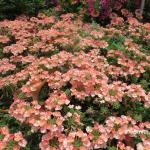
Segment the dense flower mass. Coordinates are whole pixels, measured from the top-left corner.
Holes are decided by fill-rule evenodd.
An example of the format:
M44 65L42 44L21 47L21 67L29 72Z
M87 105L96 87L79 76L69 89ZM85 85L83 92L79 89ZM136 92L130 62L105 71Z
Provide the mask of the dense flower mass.
M7 149L19 150L22 146L26 150L38 149L45 150L94 150L98 149L119 150L150 150L150 120L149 116L150 110L150 55L149 51L150 45L150 23L145 24L132 17L127 10L122 10L122 13L129 17L126 21L122 18L114 15L110 23L106 28L102 27L95 23L91 24L82 22L80 18L73 14L67 14L63 15L58 18L53 16L48 17L41 13L36 17L29 18L25 17L20 17L13 21L5 20L0 22L0 120L0 146L0 150ZM117 3L116 8L120 9L121 5ZM91 9L94 16L97 12ZM93 4L89 1L90 8ZM105 0L103 4L105 7Z

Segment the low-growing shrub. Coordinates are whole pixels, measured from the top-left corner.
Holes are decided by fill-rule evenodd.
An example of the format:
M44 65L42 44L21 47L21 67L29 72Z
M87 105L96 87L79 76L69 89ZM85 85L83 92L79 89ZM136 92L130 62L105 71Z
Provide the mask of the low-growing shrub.
M150 53L149 49L150 45L150 23L142 23L132 17L124 19L120 17L113 17L110 24L105 28L94 22L92 24L83 22L80 16L69 13L64 15L50 17L40 14L36 17L28 18L24 16L17 18L13 21L5 20L0 22L0 114L0 149L9 150L13 149L20 150L91 150L103 149L104 150L139 150L143 149L150 150Z

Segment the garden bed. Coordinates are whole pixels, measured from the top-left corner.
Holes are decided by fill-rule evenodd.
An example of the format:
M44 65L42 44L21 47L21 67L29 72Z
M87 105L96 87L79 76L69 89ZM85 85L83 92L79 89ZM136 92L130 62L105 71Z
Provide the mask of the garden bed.
M0 120L0 149L11 150L9 149L18 150L20 149L25 150L89 150L97 149L118 150L150 150L150 108L150 23L140 23L137 19L130 17L125 21L120 17L113 18L107 28L102 27L95 23L83 23L79 17L70 13L56 17L54 16L48 17L43 14L31 18L25 17L19 17L13 21L5 20L0 22Z

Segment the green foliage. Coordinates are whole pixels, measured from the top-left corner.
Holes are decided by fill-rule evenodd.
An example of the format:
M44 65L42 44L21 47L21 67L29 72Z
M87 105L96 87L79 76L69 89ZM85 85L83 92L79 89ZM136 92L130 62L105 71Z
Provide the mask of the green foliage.
M0 139L1 141L4 137L4 135L2 134L0 134Z
M113 146L112 147L108 147L108 150L117 150L119 149Z
M38 132L32 133L31 133L29 129L29 134L27 135L25 135L25 137L27 141L27 145L24 149L23 147L22 150L40 150L39 147L39 143L41 140L42 134ZM26 130L25 131L26 133Z
M1 60L4 56L3 51L0 47L0 58Z
M138 135L136 138L135 136L135 143L137 144L143 141L141 139Z
M73 142L74 147L78 148L82 146L83 144L83 143L79 137L76 137L74 143Z
M18 143L16 141L12 140L10 140L8 144L4 150L13 150L14 146Z
M58 148L59 144L58 138L54 137L54 138L49 140L49 145L54 148Z
M108 49L113 49L120 50L124 50L124 46L123 46L125 39L125 37L118 34L115 34L113 37L109 38L107 38L107 43L108 41L109 45Z
M20 127L19 129L19 121L18 121L14 118L10 116L10 115L6 113L7 114L1 113L0 114L0 126L8 126L10 130L10 132L14 133L15 132L19 131Z
M36 15L40 9L44 7L44 0L0 0L0 19L9 18L9 19L13 19L18 15L23 14L32 15Z
M70 96L71 94L71 90L70 89L66 89L65 92L66 95Z
M21 92L22 93L19 93L18 97L21 99L25 99L26 97L25 93Z
M47 83L45 83L41 89L39 93L39 102L38 100L39 104L43 104L48 97L49 95L50 89Z
M78 3L74 4L73 5L72 0L61 0L60 2L63 12L76 12L77 13L78 12L82 9L83 5L82 3Z
M93 138L94 142L95 141L99 138L100 134L98 130L93 130L92 133L94 137Z
M117 110L120 109L121 106L119 102L114 102L112 106L113 108L113 109Z
M9 107L13 101L13 95L15 88L13 85L7 84L1 89L0 90L0 108L5 108L5 109L9 108Z
M149 91L150 91L150 72L149 68L145 68L146 71L142 74L140 78L138 78L134 76L130 75L129 77L129 81L132 83L136 84L140 84L144 90Z

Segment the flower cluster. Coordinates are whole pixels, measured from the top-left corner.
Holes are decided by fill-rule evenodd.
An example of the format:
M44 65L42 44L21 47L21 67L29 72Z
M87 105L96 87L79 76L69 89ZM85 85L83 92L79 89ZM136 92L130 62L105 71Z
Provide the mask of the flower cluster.
M111 50L113 51L109 51L107 56L110 57L114 57L116 59L116 63L118 64L117 70L118 69L120 70L119 75L121 75L126 76L130 74L130 75L134 75L138 77L140 76L140 74L145 72L145 66L149 66L150 65L146 62L142 62L142 60L140 64L135 60L130 59L129 57L124 55L121 51L115 51ZM112 74L113 74L113 70L112 70ZM112 68L113 69L112 67L111 65L111 70ZM125 74L122 74L123 73Z
M20 147L25 147L27 143L26 141L23 137L22 133L20 131L13 134L14 133L10 133L8 128L6 127L0 127L0 148L1 150L6 149L20 150L22 148Z
M57 110L61 110L62 109L61 106L65 104L68 105L70 103L69 99L68 99L66 94L61 92L55 91L54 92L51 96L50 94L50 96L45 102L45 107L50 110L54 109Z
M9 59L5 58L1 60L0 59L0 64L1 64L0 68L0 72L3 74L4 74L9 71L13 70L17 67L16 66L10 63L9 64Z
M45 130L56 131L62 130L62 123L64 119L63 118L60 113L61 112L55 111L57 112L46 111L42 111L42 110L41 106L36 102L38 101L33 101L32 104L30 104L26 102L20 101L19 99L15 101L10 108L9 112L17 119L22 122L24 122L32 125L32 128L33 132L38 130L39 128L43 134L44 133L47 131ZM14 108L16 109L14 112ZM21 106L20 104L21 102Z

